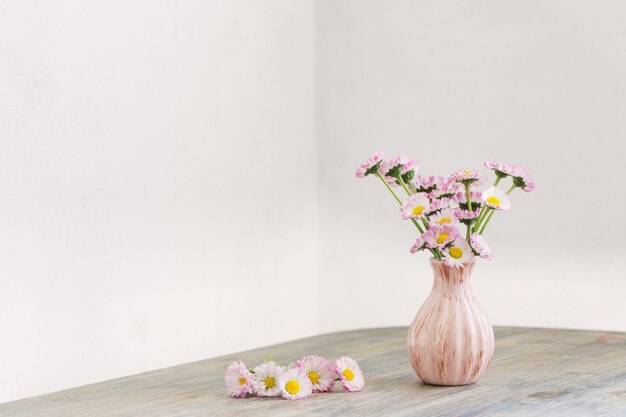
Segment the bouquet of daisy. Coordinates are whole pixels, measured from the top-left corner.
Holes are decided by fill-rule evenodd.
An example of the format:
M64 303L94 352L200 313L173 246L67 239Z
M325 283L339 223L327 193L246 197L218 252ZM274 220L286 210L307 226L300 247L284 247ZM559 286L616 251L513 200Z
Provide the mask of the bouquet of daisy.
M386 161L383 152L379 151L360 165L356 172L356 176L361 178L372 175L380 180L399 204L402 218L412 223L420 233L409 252L429 251L435 259L443 260L449 267L461 267L476 256L487 259L492 258L492 249L483 236L487 227L495 213L509 210L511 206L509 195L517 188L530 193L535 187L535 183L526 169L518 165L509 165L487 160L483 165L493 171L495 179L492 185L483 190L481 188L485 182L485 176L477 170L463 170L452 173L448 178L418 175L419 167L418 162L401 155ZM498 186L508 177L511 183L505 191ZM407 196L403 201L393 189L402 190Z

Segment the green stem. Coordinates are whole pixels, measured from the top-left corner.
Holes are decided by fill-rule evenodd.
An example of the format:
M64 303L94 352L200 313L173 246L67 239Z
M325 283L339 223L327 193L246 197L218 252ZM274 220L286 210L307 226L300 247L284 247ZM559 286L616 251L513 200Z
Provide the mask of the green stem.
M407 187L406 184L402 178L402 176L401 175L397 175L399 176L395 177L407 194L407 195L411 196L412 194Z
M404 204L402 202L396 194L391 188L387 182L383 177L380 172L380 171L377 167L376 172L376 174L379 179L383 182L386 187L394 197L400 205Z
M420 232L420 233L424 233L424 231L419 224L415 219L411 219L411 220L415 225Z
M498 185L502 178L503 177L497 176L496 175L496 179L493 185L496 186Z
M471 196L470 185L467 181L464 185L465 185L467 204L468 202L468 209L471 213L473 211L472 208ZM467 224L466 236L466 240L469 241L471 228L471 224Z
M473 211L472 209L472 205L470 189L470 185L469 183L465 183L466 197L469 211Z
M511 193L517 186L514 184L513 184L510 189L506 192L507 195Z
M484 219L491 209L489 206L485 205L481 208L481 211L478 217L475 221L474 226L474 231L478 231L479 228Z
M495 212L495 210L492 210L489 214L484 223L479 233L482 235L487 225L493 216L493 215Z
M408 185L414 195L415 193L416 195L417 191L411 182L409 182Z

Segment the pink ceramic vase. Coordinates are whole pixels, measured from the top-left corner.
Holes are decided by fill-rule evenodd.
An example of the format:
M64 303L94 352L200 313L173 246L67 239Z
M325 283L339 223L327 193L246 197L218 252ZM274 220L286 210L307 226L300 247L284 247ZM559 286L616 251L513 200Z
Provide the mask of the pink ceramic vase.
M494 350L494 339L493 330L484 311L478 302L471 288L470 277L475 264L475 260L466 263L463 268L448 267L443 261L431 258L431 263L434 273L434 281L431 293L419 310L408 331L408 352L413 368L420 379L427 384L440 385L461 385L470 384L479 379L489 366Z

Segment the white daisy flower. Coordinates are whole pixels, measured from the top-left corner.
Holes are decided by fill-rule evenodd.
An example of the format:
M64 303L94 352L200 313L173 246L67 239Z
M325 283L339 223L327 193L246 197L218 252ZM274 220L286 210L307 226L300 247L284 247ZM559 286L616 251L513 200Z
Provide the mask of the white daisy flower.
M332 364L322 356L314 355L305 356L298 361L297 360L295 367L308 376L313 386L313 392L325 392L330 391L333 389L335 381L335 373Z
M472 249L469 244L465 239L458 237L460 238L455 239L451 246L443 251L444 261L448 266L453 267L463 267L465 263L473 259L474 255Z
M449 208L445 208L440 211L436 213L429 217L429 222L438 224L438 225L442 226L446 224L451 225L458 227L460 226L459 221L456 214L456 210Z
M248 371L244 362L239 360L238 360L231 363L226 369L224 379L225 386L229 394L234 397L238 397L242 398L253 393L253 377L252 373Z
M284 367L279 366L270 360L254 368L254 390L258 396L270 397L281 396L281 391L278 384L279 379L284 369Z
M365 384L364 375L356 361L349 357L341 357L335 361L334 368L342 384L343 389L348 392L357 392L362 390Z
M510 209L511 205L508 195L501 190L493 186L491 186L482 193L482 201L489 207L493 209L500 210L506 210Z
M418 193L412 195L404 202L400 208L402 215L402 219L414 219L421 218L426 215L427 212L429 212L430 205L430 201L426 193Z
M312 395L312 384L308 376L297 369L293 368L283 372L279 379L279 387L283 397L290 400L306 398Z

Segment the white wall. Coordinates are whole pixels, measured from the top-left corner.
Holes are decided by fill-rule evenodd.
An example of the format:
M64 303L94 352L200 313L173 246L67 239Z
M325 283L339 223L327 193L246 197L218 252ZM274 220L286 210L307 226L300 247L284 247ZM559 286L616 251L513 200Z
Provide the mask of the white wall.
M314 334L317 330L317 193L314 130L314 51L313 10L311 1L98 1L28 2L15 0L0 2L0 402Z
M623 215L626 198L623 176L626 130L626 3L611 1L501 1L457 2L392 0L317 1L318 41L318 141L320 160L321 288L333 287L320 298L320 330L408 324L430 289L432 277L425 254L410 256L408 250L416 236L411 224L403 223L391 196L377 180L353 178L357 164L379 148L392 155L403 152L420 160L425 173L447 175L455 169L480 168L486 158L525 165L534 173L538 186L532 194L513 193L513 210L492 220L487 235L495 251L495 260L477 265L473 281L477 294L495 324L626 330L626 221Z

